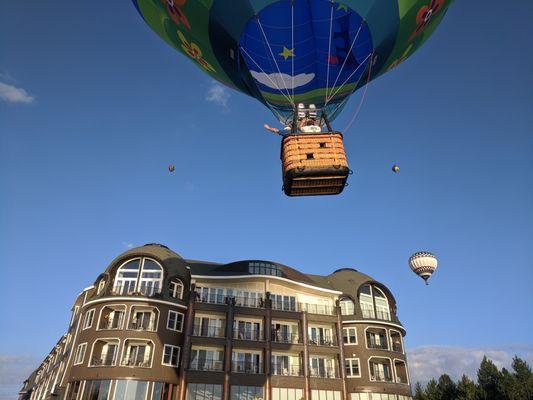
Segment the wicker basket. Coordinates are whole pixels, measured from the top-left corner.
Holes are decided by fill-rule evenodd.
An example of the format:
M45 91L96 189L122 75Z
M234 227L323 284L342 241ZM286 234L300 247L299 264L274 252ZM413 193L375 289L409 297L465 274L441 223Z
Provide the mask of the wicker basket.
M284 137L282 143L281 153L283 180L283 191L289 196L333 195L341 193L345 186L347 178L350 173L342 139L342 134L337 132L318 134L291 134Z

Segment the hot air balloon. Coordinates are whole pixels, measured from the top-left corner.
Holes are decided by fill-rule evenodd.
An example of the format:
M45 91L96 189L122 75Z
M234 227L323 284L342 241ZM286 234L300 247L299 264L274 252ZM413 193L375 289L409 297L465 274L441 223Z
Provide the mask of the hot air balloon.
M399 172L400 168L398 165L393 165L392 170L395 174L396 173Z
M410 256L409 261L409 265L412 271L422 278L428 286L428 280L436 269L438 265L438 262L435 256L429 252L423 251L421 252L417 252Z
M341 2L327 0L131 0L144 20L162 39L196 63L206 74L228 87L253 97L268 107L285 127L286 133L282 141L282 164L285 194L293 195L339 194L345 185L349 170L344 149L342 134L332 129L331 124L345 106L351 94L382 74L391 70L415 52L433 32L442 19L452 0L345 0Z
M171 173L175 171L175 166L172 164L171 163L168 167L169 172L171 172Z

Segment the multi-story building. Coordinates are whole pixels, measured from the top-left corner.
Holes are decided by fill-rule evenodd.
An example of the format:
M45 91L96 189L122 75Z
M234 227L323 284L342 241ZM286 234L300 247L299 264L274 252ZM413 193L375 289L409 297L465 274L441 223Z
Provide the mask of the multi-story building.
M274 262L250 260L225 264L187 260L162 245L150 244L125 252L116 258L92 285L81 292L74 303L68 330L39 367L25 382L19 400L46 400L55 397L62 400L380 400L407 400L411 393L403 339L406 332L397 317L394 297L384 285L353 269L343 267L326 276L304 274L294 269Z

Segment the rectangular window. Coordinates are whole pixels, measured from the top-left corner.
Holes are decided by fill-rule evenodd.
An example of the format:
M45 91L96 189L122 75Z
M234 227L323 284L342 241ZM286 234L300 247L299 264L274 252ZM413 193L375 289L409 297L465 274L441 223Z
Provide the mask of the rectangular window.
M123 380L117 380L116 383L115 393L114 400L145 400L147 391L148 383L147 381Z
M348 358L346 359L345 360L345 366L346 376L349 377L359 377L361 376L360 372L359 363L359 359L353 358Z
M170 283L170 297L176 298L178 299L182 299L183 293L183 285L181 282L175 281Z
M272 308L277 309L275 310L292 311L297 311L296 306L296 297L294 296L280 295L273 294L271 295L272 303Z
M108 400L109 398L110 380L92 380L90 381L86 381L82 397L82 400Z
M312 390L312 395L311 399L314 400L340 400L341 398L341 393L340 391L318 390Z
M80 389L81 385L81 381L76 381L71 384L71 385L68 397L66 398L69 400L76 400L78 396Z
M224 352L220 350L216 349L200 349L194 348L191 350L190 369L194 370L207 371L221 371L223 367Z
M93 322L95 310L93 308L86 313L83 325L83 330L91 328Z
M169 366L178 367L179 363L180 348L176 346L165 344L164 347L163 357L162 364L165 365Z
M357 331L355 327L353 328L343 328L343 340L344 344L357 344Z
M263 387L257 386L235 386L231 385L231 400L263 400Z
M262 364L261 355L257 353L244 352L240 351L234 351L232 355L232 361L233 367L231 371L241 373L250 373L257 374L262 373Z
M302 400L304 399L303 390L301 389L285 388L277 388L273 387L272 390L272 400Z
M83 343L79 345L78 346L76 350L74 361L74 365L78 365L83 363L84 358L86 350L87 344L88 343Z
M176 400L178 397L177 393L178 385L174 384L159 382L154 382L153 384L152 395L151 400Z
M167 324L167 329L176 331L181 332L182 330L184 315L180 313L173 311L169 311L168 315Z
M371 396L371 393L351 393L351 399L349 400L372 400L370 396Z
M222 396L222 385L213 384L189 383L187 387L187 400L221 400Z

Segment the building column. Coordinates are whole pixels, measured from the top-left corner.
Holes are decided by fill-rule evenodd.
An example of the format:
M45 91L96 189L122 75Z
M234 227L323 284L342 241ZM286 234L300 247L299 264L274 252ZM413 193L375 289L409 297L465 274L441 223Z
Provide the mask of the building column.
M311 400L312 396L311 388L310 383L309 358L309 351L308 328L308 316L306 311L303 311L301 321L303 342L304 346L303 363L303 368L305 383L304 400Z
M235 304L235 300L232 296L231 298L227 298L228 309L226 317L226 342L224 356L224 381L222 393L222 400L230 400L231 395L230 392L230 381L232 366L231 362L232 360L233 328L234 322Z
M191 338L193 333L194 323L195 302L196 298L195 293L195 285L191 283L191 289L189 295L189 301L184 323L183 333L184 337L180 357L181 357L179 371L179 400L185 400L187 392L187 373L191 350ZM169 391L170 396L171 391Z
M266 343L265 360L265 368L266 382L265 387L264 400L271 400L271 378L272 368L271 364L272 356L272 310L271 304L270 293L266 291L266 298L265 302L266 314L264 322L264 331Z
M337 299L335 308L337 317L336 327L338 344L339 348L339 357L338 355L340 377L342 380L343 400L348 400L348 395L347 390L346 379L345 362L344 347L342 325L342 319L341 314L340 303Z

